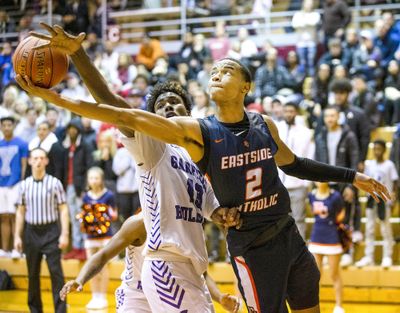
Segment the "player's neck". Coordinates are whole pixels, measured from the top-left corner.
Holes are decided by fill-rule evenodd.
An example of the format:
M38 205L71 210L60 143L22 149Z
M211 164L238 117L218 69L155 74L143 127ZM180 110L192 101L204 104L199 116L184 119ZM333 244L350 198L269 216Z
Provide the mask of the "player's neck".
M244 108L242 103L241 106L237 106L230 104L232 105L218 105L216 108L216 112L215 114L217 118L220 122L229 123L234 123L242 121L244 116Z
M380 158L376 158L377 163L383 163L384 162L384 158L382 157L378 157Z
M43 179L46 174L47 173L43 170L44 171L32 171L32 177L35 179L33 180L39 181Z

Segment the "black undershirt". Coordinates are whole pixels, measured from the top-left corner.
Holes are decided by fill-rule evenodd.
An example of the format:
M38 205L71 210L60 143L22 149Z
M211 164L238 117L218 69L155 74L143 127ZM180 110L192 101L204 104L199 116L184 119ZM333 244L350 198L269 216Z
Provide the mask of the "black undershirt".
M233 134L241 137L244 138L247 136L249 130L250 124L248 117L246 113L244 113L244 117L243 118L240 122L232 123L226 123L220 122L223 126L229 129Z

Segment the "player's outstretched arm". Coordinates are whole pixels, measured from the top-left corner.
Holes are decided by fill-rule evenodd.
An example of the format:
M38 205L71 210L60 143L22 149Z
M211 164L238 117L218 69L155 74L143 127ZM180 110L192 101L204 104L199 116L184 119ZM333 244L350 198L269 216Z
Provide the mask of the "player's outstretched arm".
M104 78L99 71L94 65L82 47L82 43L85 38L86 34L82 32L79 35L75 36L66 32L61 26L57 25L51 26L43 22L39 23L43 29L47 30L48 34L45 34L37 32L31 32L30 34L35 37L45 40L45 44L40 45L34 49L37 49L48 46L57 49L70 56L72 61L90 92L94 98L98 103L106 103L120 107L129 108L128 103L121 97L112 92Z
M106 263L126 247L131 244L139 246L144 243L146 236L142 215L133 216L124 222L121 228L111 239L106 246L99 251L90 258L87 261L79 273L76 279L69 281L65 284L60 292L60 297L64 302L67 295L68 294L75 291L81 291L84 284L92 278L98 273L99 273Z
M52 90L41 88L36 86L26 77L22 78L20 75L16 75L16 80L20 86L30 94L41 98L49 102L66 109L76 114L122 127L137 131L152 137L163 142L178 145L185 148L195 162L200 160L203 156L203 141L200 126L197 120L190 117L173 117L168 119L146 111L135 109L124 109L104 104L92 103L80 100L74 100L60 95Z
M239 312L241 302L239 297L231 295L226 293L222 294L219 289L215 281L207 274L209 273L205 273L205 277L207 286L210 292L212 299L222 305L224 309L228 311L228 312L232 312L234 313Z
M264 115L264 119L270 131L272 136L278 147L278 150L274 157L277 165L288 175L294 176L298 178L314 181L327 182L350 183L359 189L368 192L378 203L380 198L386 201L390 199L390 193L384 185L372 178L356 171L348 168L333 166L306 158L299 158L293 153L279 137L278 129L270 117Z

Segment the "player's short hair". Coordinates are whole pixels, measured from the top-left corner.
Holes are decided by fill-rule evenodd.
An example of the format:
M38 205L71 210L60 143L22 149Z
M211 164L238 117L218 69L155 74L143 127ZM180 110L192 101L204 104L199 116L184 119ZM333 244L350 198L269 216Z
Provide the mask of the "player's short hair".
M4 121L9 121L13 123L14 124L16 123L16 119L12 116L4 116L6 117L2 117L0 120L1 125Z
M350 93L352 90L352 86L350 80L346 78L343 78L339 79L335 79L330 85L330 90L334 93L344 93L342 92Z
M239 65L241 72L242 75L245 81L251 83L252 79L252 76L250 71L247 66L246 67L243 63L236 59L232 58L224 58L218 61L226 60L229 60Z
M161 83L157 83L151 91L148 96L146 100L147 104L147 110L150 112L155 113L155 104L158 97L162 94L167 92L171 92L176 94L182 98L184 102L184 105L189 115L190 115L192 104L191 98L184 88L183 88L179 82L173 81L168 80L168 81Z
M386 148L386 143L385 141L381 139L378 139L374 141L373 144L376 145L380 145L384 150L385 152Z

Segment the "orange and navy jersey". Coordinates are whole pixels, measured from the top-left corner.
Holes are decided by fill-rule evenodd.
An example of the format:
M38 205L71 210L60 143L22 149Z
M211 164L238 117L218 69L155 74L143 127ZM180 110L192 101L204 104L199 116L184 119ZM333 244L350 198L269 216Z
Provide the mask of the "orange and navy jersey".
M272 224L290 211L290 201L288 193L280 180L274 158L277 147L263 118L260 114L247 112L248 125L246 130L234 133L213 116L199 120L204 140L204 157L198 164L200 169L209 177L215 194L221 206L239 206L243 222L241 230L229 229L228 242L232 254L240 253L267 227ZM244 136L239 136L244 132L248 133Z

